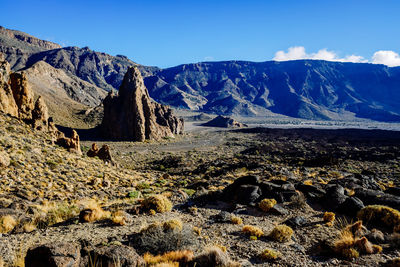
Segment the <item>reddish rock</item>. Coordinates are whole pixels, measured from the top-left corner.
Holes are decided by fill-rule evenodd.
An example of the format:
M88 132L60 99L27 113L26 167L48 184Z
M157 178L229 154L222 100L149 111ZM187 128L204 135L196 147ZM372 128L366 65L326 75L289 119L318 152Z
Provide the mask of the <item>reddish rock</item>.
M91 149L87 152L87 156L90 157L97 157L105 162L114 163L110 150L109 146L105 144L99 149L96 143L93 143Z
M13 95L15 101L18 108L18 118L25 120L32 120L32 111L34 108L34 96L33 92L30 87L25 74L23 73L11 73L10 78L11 84L11 88Z
M56 140L56 144L63 147L67 149L71 152L74 152L78 154L82 154L80 145L80 141L79 136L75 130L72 130L72 134L71 138L66 137L62 135Z
M0 52L0 111L11 115L15 117L18 117L18 108L15 102L9 82L10 78L9 76L10 72L10 66L8 62L4 59L4 55Z
M48 109L41 96L40 95L35 103L35 106L32 112L32 125L34 129L41 130L47 130L48 128L48 122L49 118L48 113Z

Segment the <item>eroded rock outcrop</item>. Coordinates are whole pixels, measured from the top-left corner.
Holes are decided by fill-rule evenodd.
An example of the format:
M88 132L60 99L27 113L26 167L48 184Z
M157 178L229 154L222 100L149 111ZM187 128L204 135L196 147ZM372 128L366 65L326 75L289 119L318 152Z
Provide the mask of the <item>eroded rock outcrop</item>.
M172 111L169 107L156 103L151 100L139 70L135 67L130 67L127 72L117 95L110 93L104 101L104 116L101 126L101 131L104 137L113 139L122 140L143 141L147 139L154 140L158 140L164 137L172 137L176 134L183 134L183 120L172 115Z
M71 152L74 152L78 154L82 154L80 144L80 140L79 136L75 130L72 130L72 135L69 139L69 137L65 137L63 134L56 140L56 144L60 146L65 148Z
M99 149L96 143L93 143L91 148L92 149L88 150L87 155L89 157L97 157L107 163L111 163L114 164L114 163L110 150L109 146L105 144Z
M9 82L10 78L10 66L8 62L4 59L4 55L0 52L0 111L11 115L15 117L19 116L18 115L18 108L15 102Z
M42 130L48 128L49 124L49 119L48 110L47 106L41 96L39 96L35 103L35 107L32 111L32 125L35 129L40 130Z
M11 73L10 77L11 87L12 93L15 101L18 108L18 117L23 120L32 120L32 111L34 108L34 96L33 92L30 88L25 73Z

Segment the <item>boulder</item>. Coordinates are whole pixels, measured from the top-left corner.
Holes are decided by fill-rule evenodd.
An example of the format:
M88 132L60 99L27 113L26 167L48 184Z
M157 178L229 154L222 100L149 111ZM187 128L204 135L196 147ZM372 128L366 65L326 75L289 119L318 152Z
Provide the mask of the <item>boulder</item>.
M347 197L345 201L338 207L338 211L347 215L352 216L356 215L358 211L365 207L364 206L363 202L358 198L356 197Z
M115 95L111 92L105 99L103 103L104 107L104 115L100 129L102 135L106 138L121 140L142 141L147 140L159 140L164 137L174 137L174 134L183 134L183 120L173 116L172 111L169 107L153 102L150 97L139 70L137 67L130 67L127 72L120 87L118 95Z
M331 185L333 186L329 186L326 190L326 194L323 199L323 204L326 208L327 209L332 211L336 210L339 206L345 202L348 197L346 196L344 192L344 188L340 185Z
M365 205L381 205L388 206L395 209L400 210L400 197L389 194L387 194L382 191L374 190L360 188L355 190L355 194L354 196L361 200Z
M80 245L73 243L50 243L52 244L42 245L29 249L26 255L25 260L25 267L40 267L44 266L51 267L78 267L80 263L81 256L80 251Z
M93 143L91 147L92 148L88 150L87 155L89 157L93 157L97 156L97 154L99 150L99 149L96 143Z

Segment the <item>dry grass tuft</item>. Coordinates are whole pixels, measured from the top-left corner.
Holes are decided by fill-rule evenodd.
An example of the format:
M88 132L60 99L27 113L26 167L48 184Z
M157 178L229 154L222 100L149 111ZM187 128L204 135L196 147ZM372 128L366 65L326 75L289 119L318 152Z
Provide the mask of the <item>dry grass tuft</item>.
M84 205L85 208L79 213L79 221L82 222L94 222L103 219L109 218L111 215L109 211L104 211L101 206L97 201L93 200L88 200L90 201L81 202L81 205Z
M259 204L259 208L265 212L268 212L272 207L273 209L273 206L277 204L277 201L274 199L263 199Z
M288 226L284 225L277 225L271 232L269 235L269 237L276 241L281 242L286 242L290 240L294 232L292 228Z
M114 225L122 226L126 225L127 221L126 215L124 211L119 210L111 214L111 220Z
M264 235L264 233L261 229L261 228L254 226L249 225L245 225L244 227L243 225L242 232L244 233L251 236L260 237Z
M181 220L179 219L172 219L163 223L163 228L167 230L174 230L176 229L180 231L183 229L183 224Z
M391 227L393 229L397 229L398 226L399 228L400 222L400 211L397 210L386 206L380 205L370 205L365 207L358 212L357 217L364 222L369 222L382 223L386 225L387 227Z
M172 210L172 204L170 200L166 197L162 195L155 195L147 198L143 200L142 204L142 208L149 211L152 210L157 211L155 212L161 213L168 212Z
M358 233L363 225L359 223L361 222L357 222L344 228L340 234L340 236L335 240L334 245L334 252L338 255L347 259L353 259L358 257L362 254L376 254L382 252L382 247L377 245L372 244L366 237L360 237L362 238L356 237L354 233Z
M188 250L183 250L181 251L174 251L165 253L161 255L153 256L153 255L149 253L145 253L143 257L147 265L154 265L162 263L170 264L174 264L178 263L178 266L190 262L193 258L194 256L192 251Z
M240 217L233 215L232 214L231 221L233 224L237 224L238 225L243 224L243 221Z
M323 220L327 226L333 226L333 222L335 221L335 213L331 212L325 212L323 216Z
M282 254L279 252L272 249L266 248L268 249L266 249L260 253L259 258L263 260L264 261L274 261L282 257Z

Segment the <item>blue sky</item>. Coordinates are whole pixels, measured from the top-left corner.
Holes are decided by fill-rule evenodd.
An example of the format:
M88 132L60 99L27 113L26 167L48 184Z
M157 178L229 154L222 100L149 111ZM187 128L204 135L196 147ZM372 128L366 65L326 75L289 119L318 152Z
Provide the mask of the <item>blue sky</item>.
M400 1L396 0L300 0L242 0L207 0L131 1L75 0L63 1L1 0L2 12L0 23L4 27L23 31L38 37L56 42L66 46L88 46L94 50L108 53L113 55L122 54L141 64L165 67L202 61L239 60L264 61L273 59L282 60L302 58L329 59L343 61L375 62L395 65L400 63L398 55L400 51ZM378 51L386 52L377 55L373 55Z

